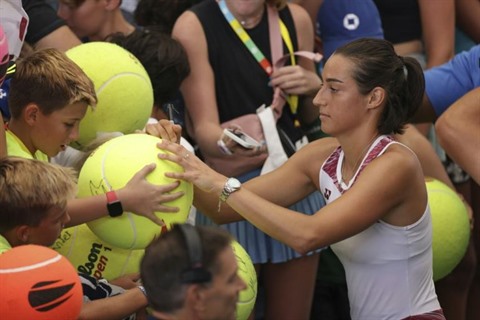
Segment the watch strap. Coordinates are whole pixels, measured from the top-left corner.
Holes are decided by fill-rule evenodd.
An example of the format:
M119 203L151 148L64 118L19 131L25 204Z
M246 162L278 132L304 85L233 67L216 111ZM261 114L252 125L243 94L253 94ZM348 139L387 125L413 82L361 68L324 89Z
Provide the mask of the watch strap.
M106 193L107 201L107 208L109 216L113 217L117 217L123 214L123 208L121 203L117 196L116 192L112 190Z
M222 201L223 202L225 202L232 193L240 189L240 182L235 178L228 178L225 184L219 197L218 207L218 211L220 211ZM239 184L237 185L239 186L235 186L235 183Z
M220 197L220 201L225 202L228 198L232 192L230 188L229 189L227 185L225 185L221 193L219 199Z
M107 202L110 203L111 203L119 201L116 193L114 190L113 190L106 192Z

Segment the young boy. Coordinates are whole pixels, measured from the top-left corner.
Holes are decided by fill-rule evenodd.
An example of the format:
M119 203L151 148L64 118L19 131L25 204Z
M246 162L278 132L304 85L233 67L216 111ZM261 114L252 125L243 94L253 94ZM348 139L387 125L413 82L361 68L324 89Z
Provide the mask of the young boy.
M17 62L17 69L10 86L9 97L9 105L11 116L6 134L7 138L7 150L9 155L46 161L66 148L68 144L78 138L79 123L86 113L88 106L95 106L97 100L93 83L81 69L63 53L56 49L51 48L36 51ZM156 167L152 164L146 166L141 170L121 189L108 191L107 196L115 199L109 202L104 194L81 199L72 199L68 201L68 210L71 218L70 222L66 222L66 226L73 226L108 215L115 216L125 211L135 212L148 218L158 224L163 224L153 213L157 211L170 212L177 212L178 208L166 206L163 202L171 201L182 196L183 192L172 192L180 183L175 182L161 186L148 183L144 178ZM122 206L111 205L117 198Z
M44 162L25 159L18 157L6 157L0 161L0 207L2 208L0 216L0 253L19 245L32 244L51 246L60 234L64 226L70 219L67 209L67 200L74 198L76 192L75 175L73 170Z
M0 215L0 254L16 246L27 244L34 244L46 246L51 246L70 219L67 209L67 202L75 197L76 191L75 174L71 169L41 161L16 157L6 157L0 160L0 208L2 208ZM80 275L84 291L84 304L81 312L80 319L120 319L126 317L146 307L147 301L142 287L125 290L102 281L92 283L92 278ZM91 300L91 291L105 291L107 299Z

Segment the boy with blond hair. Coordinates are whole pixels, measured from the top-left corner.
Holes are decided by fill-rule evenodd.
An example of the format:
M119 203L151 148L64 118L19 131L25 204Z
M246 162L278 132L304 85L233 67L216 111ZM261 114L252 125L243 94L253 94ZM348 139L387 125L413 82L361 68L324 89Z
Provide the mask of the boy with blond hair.
M0 207L2 208L0 216L0 253L18 245L33 244L51 246L60 234L64 226L70 219L67 210L67 201L74 198L76 193L76 180L74 170L44 162L14 157L6 157L0 161Z
M74 170L45 162L32 159L8 156L0 160L0 220L0 254L14 247L27 244L50 246L54 243L65 225L70 219L67 208L67 202L75 196L77 188ZM84 302L79 319L134 319L134 313L146 307L147 301L143 287L133 288L126 290L101 280L97 282L91 277L81 274L82 287L89 289L84 292ZM108 299L101 299L91 300L87 292L91 293L97 287L96 291L109 291Z
M78 129L80 120L84 117L89 105L95 107L97 100L94 85L81 68L60 51L51 48L38 51L18 62L16 73L11 83L11 89L9 93L9 106L11 113L11 118L8 125L7 142L9 154L46 161L65 149L68 144L78 138ZM47 144L42 138L47 135L51 141Z
M17 69L10 86L9 105L11 116L7 129L7 150L9 155L46 161L66 148L70 143L78 138L80 121L84 117L89 105L95 107L97 99L93 83L78 65L57 49L50 48L35 51L17 62ZM180 183L178 181L160 186L151 184L144 179L156 166L150 163L134 175L124 188L107 192L107 196L99 195L81 199L71 199L68 203L68 209L71 219L66 226L73 226L108 215L113 216L121 215L124 210L142 215L161 225L162 221L153 213L157 211L177 212L179 208L166 206L162 202L169 202L182 196L183 192L172 192Z

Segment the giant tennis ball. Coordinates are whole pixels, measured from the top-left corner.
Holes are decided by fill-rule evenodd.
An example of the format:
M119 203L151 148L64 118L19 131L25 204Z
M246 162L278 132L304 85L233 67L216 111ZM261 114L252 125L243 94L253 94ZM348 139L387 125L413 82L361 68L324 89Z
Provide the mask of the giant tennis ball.
M0 255L0 314L2 319L17 320L32 319L41 320L64 319L77 319L82 306L83 296L81 282L76 271L66 258L53 250L46 247L35 245L25 245L16 247Z
M103 279L111 280L130 273L136 273L140 271L140 262L145 250L129 250L115 247L98 238L88 227L85 223L71 228L64 229L52 248L66 257L75 268L79 272L87 274L99 279Z
M234 252L237 259L238 269L238 274L246 284L246 288L240 292L238 303L237 301L236 318L238 320L246 320L252 312L256 301L257 291L257 279L256 272L250 257L243 247L236 241L232 241L232 247Z
M85 118L80 122L79 140L72 143L73 147L80 149L94 139L98 133L109 132L133 133L138 129L143 129L151 113L153 104L153 89L148 74L138 59L128 51L115 44L106 42L89 42L69 49L66 53L87 75L93 81L98 99L98 103L95 109L88 108Z
M125 135L109 140L94 151L86 160L81 170L78 182L78 197L87 197L92 195L103 194L111 189L116 190L123 188L136 173L146 165L156 163L156 168L145 179L153 184L163 185L177 180L165 177L164 172L178 172L183 171L182 167L170 161L162 160L157 157L158 153L164 152L156 147L157 143L161 141L159 138L142 133ZM89 222L88 226L99 238L114 246L125 249L143 249L157 236L162 232L162 228L149 219L131 212L125 212L120 217L106 217ZM175 223L185 223L193 200L193 185L182 180L174 192L182 191L186 193L180 198L164 204L180 208L178 213L167 213L157 212L156 216L164 220L167 230Z
M427 178L426 183L429 205L431 210L433 235L432 236L433 264L433 279L436 281L448 275L459 263L465 254L469 242L470 232L470 225L466 207L461 199L454 190L438 180Z

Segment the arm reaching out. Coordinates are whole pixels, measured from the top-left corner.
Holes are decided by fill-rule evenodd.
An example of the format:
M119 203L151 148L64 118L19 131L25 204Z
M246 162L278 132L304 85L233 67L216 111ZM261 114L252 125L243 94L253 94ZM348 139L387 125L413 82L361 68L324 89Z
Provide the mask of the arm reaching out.
M476 182L480 184L480 92L480 88L476 88L465 95L448 108L436 122L435 127L440 143L448 155L468 173L469 173Z
M129 211L148 218L159 225L163 225L163 222L153 213L157 211L168 212L178 212L179 208L165 205L163 203L172 201L179 198L185 194L181 191L177 192L171 192L180 185L178 181L163 185L156 185L152 184L145 179L147 175L155 169L155 164L148 164L132 177L125 187L116 191L118 197L122 204L124 211ZM106 196L102 194L85 198L71 200L68 204L68 208L71 220L67 227L78 225L98 218L104 217L108 215Z
M133 212L137 214L148 218L159 225L163 225L163 222L154 213L159 211L175 213L179 211L179 207L173 207L163 204L178 199L184 195L183 191L173 192L179 185L178 181L163 185L155 185L147 181L146 178L155 168L155 164L149 164L136 173L122 189L115 190L125 212L126 211ZM97 219L108 215L106 196L102 194L86 198L71 200L68 205L68 209L71 217L68 227L77 225ZM181 136L181 127L166 120L161 120L159 123L150 125L145 128L147 133L169 141L178 142Z
M79 320L94 320L98 319L109 320L113 320L122 319L131 315L146 307L148 302L146 297L139 288L134 288L127 290L123 293L115 296L91 301L83 304L79 318Z
M410 192L401 194L397 190L403 190L414 177L418 186L424 186L423 174L412 151L400 146L395 146L381 157L373 162L365 169L353 188L341 198L324 207L312 216L305 215L289 209L288 206L318 188L318 171L325 159L333 150L333 144L322 139L303 148L299 151L282 166L270 173L251 180L223 201L218 201L228 178L216 172L180 146L166 141L159 143L158 147L171 152L158 154L159 158L175 162L184 168L185 172L165 173L167 177L189 181L195 185L195 206L206 213L218 223L222 223L246 219L264 232L302 253L345 239L360 232L380 219L384 220L388 223L401 226L408 225L416 221L423 212L426 204L424 194ZM416 214L406 217L395 209L406 197L415 199L406 204L408 210L413 210ZM395 177L390 181L384 181L385 173L395 171ZM382 194L381 200L375 202L371 199L378 199L378 194ZM289 177L289 183L285 183L285 177ZM390 188L383 190L386 183ZM358 215L359 211L369 214ZM423 179L417 179L420 173Z

